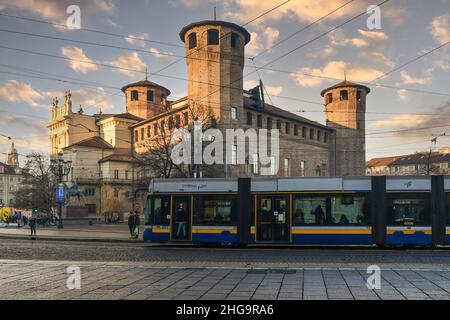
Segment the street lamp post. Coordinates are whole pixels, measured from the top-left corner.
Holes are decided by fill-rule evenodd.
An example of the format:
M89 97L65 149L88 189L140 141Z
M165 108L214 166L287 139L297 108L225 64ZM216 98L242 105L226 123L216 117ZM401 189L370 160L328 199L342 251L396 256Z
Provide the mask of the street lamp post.
M51 170L57 179L58 183L58 186L55 193L55 197L58 207L58 229L63 229L62 216L62 206L64 202L64 191L62 191L62 198L59 194L63 188L62 182L64 177L68 176L71 170L72 165L72 161L64 161L62 158L62 152L60 152L57 158L51 160Z

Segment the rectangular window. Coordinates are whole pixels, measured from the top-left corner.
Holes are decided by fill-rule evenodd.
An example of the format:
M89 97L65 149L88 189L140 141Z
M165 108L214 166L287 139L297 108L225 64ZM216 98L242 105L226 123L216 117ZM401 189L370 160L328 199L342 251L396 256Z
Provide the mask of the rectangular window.
M175 124L176 128L180 128L181 126L181 118L179 114L177 116L176 114L175 120Z
M189 49L192 49L196 47L197 45L197 39L195 31L194 33L189 34Z
M170 196L158 196L153 199L151 199L154 205L150 205L150 216L148 220L148 224L153 225L158 225L165 226L170 224Z
M306 162L302 160L301 162L300 160L300 176L303 177L306 175Z
M294 136L298 136L299 132L298 127L299 126L295 124L294 127Z
M277 173L276 168L277 166L276 161L276 157L272 156L270 158L270 175L276 175Z
M310 130L310 139L314 139L314 130L312 127Z
M272 129L272 118L268 117L267 120L267 129L270 130Z
M326 225L326 206L327 201L326 197L308 197L294 197L293 216L293 225L297 226L302 225Z
M328 141L328 133L326 132L324 132L324 142L327 143Z
M162 133L164 133L165 129L165 120L162 120L160 123L160 128Z
M302 127L302 137L305 138L306 138L306 134L307 130L306 132L306 127Z
M125 170L125 179L128 180L129 176L129 171L127 170Z
M331 223L339 225L370 225L369 209L366 205L366 198L362 196L344 195L343 196L331 197Z
M237 46L239 37L238 34L237 34L233 32L232 34L231 32L231 48L236 48Z
M131 90L131 101L138 101L138 92L137 90L133 90L132 92Z
M289 177L290 175L290 159L286 158L284 160L284 176Z
M147 138L150 138L151 136L151 127L149 124L147 127Z
M119 170L114 170L114 179L119 179Z
M135 141L138 142L139 140L139 134L138 130L135 130L134 135L135 133Z
M257 154L253 154L252 162L253 164L252 169L252 173L255 174L259 174L259 155Z
M280 130L281 130L281 120L277 120L277 129Z
M169 119L168 124L168 128L170 132L172 130L174 125L174 121L173 116L170 116Z
M196 224L201 225L224 226L228 226L234 224L236 221L237 204L235 195L200 195L198 201L198 207L194 214L194 220Z
M232 148L232 154L231 161L231 165L237 165L237 145L233 145Z
M147 101L153 102L154 100L154 91L150 90L148 91L147 92Z
M158 135L158 125L156 124L153 125L154 133L155 136Z
M319 129L317 132L317 140L320 141L321 141L321 132Z
M188 112L184 112L183 114L184 122L184 126L188 126L189 124L189 116Z
M231 119L233 120L237 120L237 108L235 107L231 107Z
M330 196L326 197L320 196L295 196L294 201L293 224L297 226L302 225L327 225L331 226L366 225L370 225L370 215L365 195L343 195L341 196Z
M333 99L332 93L328 93L326 97L327 97L327 101L328 105L330 103L332 103Z
M252 126L252 114L251 112L247 112L247 125Z
M262 128L262 117L261 115L257 115L257 126L258 128Z
M288 122L286 122L285 128L285 132L286 134L290 134L290 123Z
M141 135L140 139L142 140L146 139L145 138L144 132L145 134L144 128L141 128L140 131L141 131Z

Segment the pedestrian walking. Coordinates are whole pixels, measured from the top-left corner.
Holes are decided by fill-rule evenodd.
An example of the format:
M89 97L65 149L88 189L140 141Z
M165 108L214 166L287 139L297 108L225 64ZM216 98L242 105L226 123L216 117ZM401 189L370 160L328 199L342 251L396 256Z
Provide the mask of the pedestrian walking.
M35 217L32 217L30 218L28 224L29 222L30 232L31 232L30 236L33 237L33 235L36 236L36 234L37 222Z
M134 237L135 221L134 213L130 212L129 215L128 219L128 223L130 234L130 238L132 238Z
M139 213L136 211L134 214L134 230L133 234L135 239L138 239L139 235L139 231L140 219Z

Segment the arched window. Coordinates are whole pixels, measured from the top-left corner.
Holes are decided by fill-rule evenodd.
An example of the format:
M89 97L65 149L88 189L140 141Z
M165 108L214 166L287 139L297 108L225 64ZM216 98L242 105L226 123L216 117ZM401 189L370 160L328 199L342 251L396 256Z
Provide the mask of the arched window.
M207 45L218 45L219 43L219 33L217 29L211 29L207 31L208 39Z
M328 104L333 102L333 97L332 93L328 93L326 97L327 97L327 102Z
M188 41L189 49L192 49L196 47L197 45L197 40L196 33L191 33L189 36Z
M348 100L348 91L346 90L341 90L340 93L340 100Z
M233 32L232 34L231 32L231 48L237 48L239 37L239 35Z

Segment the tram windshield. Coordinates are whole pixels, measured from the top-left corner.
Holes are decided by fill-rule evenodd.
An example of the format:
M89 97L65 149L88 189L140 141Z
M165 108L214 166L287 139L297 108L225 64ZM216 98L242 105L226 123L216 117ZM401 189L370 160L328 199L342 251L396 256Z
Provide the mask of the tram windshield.
M399 196L391 197L388 206L388 217L389 225L397 226L422 225L430 225L430 205L428 200L426 196L406 197L402 197L400 194Z

